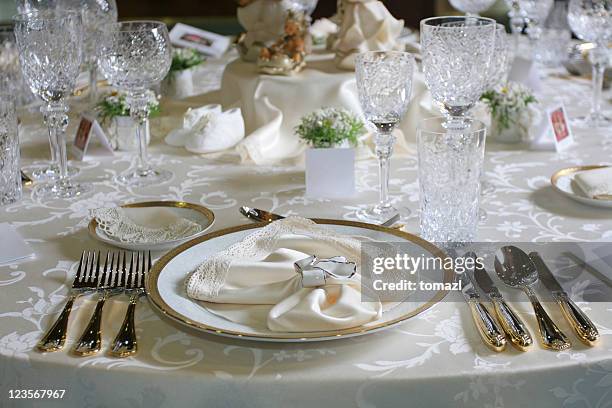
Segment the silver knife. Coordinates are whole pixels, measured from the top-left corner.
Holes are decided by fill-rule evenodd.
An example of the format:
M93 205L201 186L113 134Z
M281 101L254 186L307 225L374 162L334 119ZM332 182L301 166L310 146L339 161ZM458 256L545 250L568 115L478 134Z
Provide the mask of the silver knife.
M239 210L241 214L250 219L257 222L272 222L278 220L286 218L274 213L262 210L245 206L241 206ZM381 226L390 227L396 223L400 217L399 213L392 217L388 220L381 224Z
M539 276L543 284L551 293L554 299L560 307L565 318L570 324L580 340L589 346L593 346L599 338L599 333L596 327L586 315L570 298L560 285L559 283L537 252L531 252L529 256L535 265Z
M496 352L500 352L504 350L506 346L506 339L501 328L487 309L482 301L480 296L475 289L472 278L467 271L458 275L458 278L461 285L461 290L464 297L469 306L474 321L481 337L487 346Z
M481 265L477 265L474 272L474 278L480 287L494 305L494 309L504 331L508 336L515 347L522 351L527 351L533 343L533 340L530 333L523 322L506 302L488 274L485 268Z

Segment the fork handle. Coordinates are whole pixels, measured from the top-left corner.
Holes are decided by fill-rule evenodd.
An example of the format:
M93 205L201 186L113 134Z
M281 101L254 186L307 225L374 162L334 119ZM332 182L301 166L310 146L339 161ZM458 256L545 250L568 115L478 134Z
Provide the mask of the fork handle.
M43 338L37 343L37 349L42 352L53 352L58 351L63 348L66 339L69 317L75 300L78 296L78 294L72 294L68 299L61 313L51 328L47 332Z
M492 300L496 314L505 333L509 336L512 343L515 347L522 351L526 351L533 343L532 337L522 321L502 298L492 297Z
M97 353L101 348L101 324L103 308L108 295L105 293L100 295L100 297L97 302L96 307L88 325L78 341L74 349L74 353L80 356L88 356Z
M138 294L133 294L130 298L125 318L119 331L113 342L113 345L109 353L116 357L127 357L136 353L137 351L137 340L134 321L135 310L138 298Z
M570 348L571 344L567 337L555 324L543 307L532 289L526 286L525 291L531 302L534 310L540 333L540 335L543 347L549 349L557 351L565 350Z

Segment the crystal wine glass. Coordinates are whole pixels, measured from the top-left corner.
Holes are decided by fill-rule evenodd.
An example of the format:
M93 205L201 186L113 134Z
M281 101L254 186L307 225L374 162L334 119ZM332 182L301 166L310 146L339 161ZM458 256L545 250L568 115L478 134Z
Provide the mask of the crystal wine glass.
M525 25L525 18L524 13L520 7L519 0L505 0L506 4L509 9L508 14L510 25L511 30L514 41L514 46L515 50L518 50L519 43L519 39Z
M535 48L535 45L539 39L542 32L541 23L543 23L550 12L554 3L554 0L518 0L519 6L525 17L525 21L527 25L527 34Z
M434 100L440 105L444 114L447 118L447 127L462 128L466 126L467 114L483 93L488 82L489 67L494 48L496 22L492 19L480 17L447 17L428 18L421 21L421 42L423 70L426 84L430 91Z
M357 217L367 222L381 224L397 214L398 210L391 204L388 196L389 174L389 166L395 140L392 132L406 113L410 98L415 62L412 55L404 52L390 51L372 51L358 55L356 59L356 77L359 99L366 120L373 124L376 130L375 140L376 152L379 161L380 199L378 204L365 210L357 211ZM404 210L402 216L408 215L410 211Z
M118 176L117 181L122 184L139 187L158 184L169 180L173 176L170 171L153 168L148 162L147 150L149 106L146 94L147 89L161 81L169 71L171 63L171 47L167 29L165 23L154 21L131 21L111 24L105 32L105 38L101 45L99 55L99 66L104 75L111 84L125 90L128 95L127 99L130 106L130 115L137 124L137 133L139 148L139 160L136 168Z
M478 16L482 12L488 10L497 0L449 0L452 7L468 15L474 16Z
M575 121L577 125L602 128L612 126L612 121L602 113L601 106L604 73L609 60L609 52L607 46L612 39L612 0L570 0L568 18L571 29L581 40L592 42L595 46L589 53L589 59L592 65L592 75L593 93L590 113L585 117Z
M41 109L48 128L50 141L58 163L58 177L50 183L39 186L35 192L42 198L72 198L92 190L92 185L72 183L68 177L65 132L68 125L68 107L65 100L74 90L82 58L82 23L80 14L74 11L49 9L22 14L15 16L15 34L19 51L20 63L24 79L33 93L43 100L45 104Z
M497 86L506 82L514 55L509 39L504 26L501 24L497 24L495 35L495 40L492 59L489 68L489 72L486 90L494 89Z

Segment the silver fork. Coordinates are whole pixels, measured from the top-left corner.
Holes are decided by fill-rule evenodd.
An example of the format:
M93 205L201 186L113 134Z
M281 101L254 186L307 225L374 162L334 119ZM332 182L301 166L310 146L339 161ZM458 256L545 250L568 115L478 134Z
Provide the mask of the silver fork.
M145 281L152 264L150 251L148 251L148 255L145 260L145 252L138 252L135 260L133 253L130 262L130 272L127 278L124 279L125 285L125 293L130 296L128 308L122 326L114 340L109 354L116 357L126 357L137 353L137 339L135 330L134 317L136 305L139 297L145 295Z
M99 297L93 314L90 321L77 343L74 349L74 353L80 356L88 356L97 353L101 348L101 325L103 308L106 300L112 296L122 293L123 289L119 284L119 280L126 270L126 256L125 252L108 252L106 258L105 264L98 283L98 289Z
M37 345L37 349L42 352L53 352L62 349L65 343L69 318L74 302L78 297L89 292L95 291L98 284L100 261L100 252L96 253L93 251L83 251L80 260L79 264L72 286L70 290L68 299L62 311L57 319Z

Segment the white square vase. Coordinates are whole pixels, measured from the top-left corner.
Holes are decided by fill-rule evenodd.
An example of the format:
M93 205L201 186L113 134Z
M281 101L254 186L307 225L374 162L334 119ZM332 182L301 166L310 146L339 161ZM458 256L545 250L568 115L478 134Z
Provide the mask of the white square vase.
M310 148L306 150L306 196L313 198L343 198L355 196L355 150L352 148Z
M184 69L186 70L177 71L170 74L162 83L162 94L167 97L175 99L182 99L194 95L193 74L193 69Z

